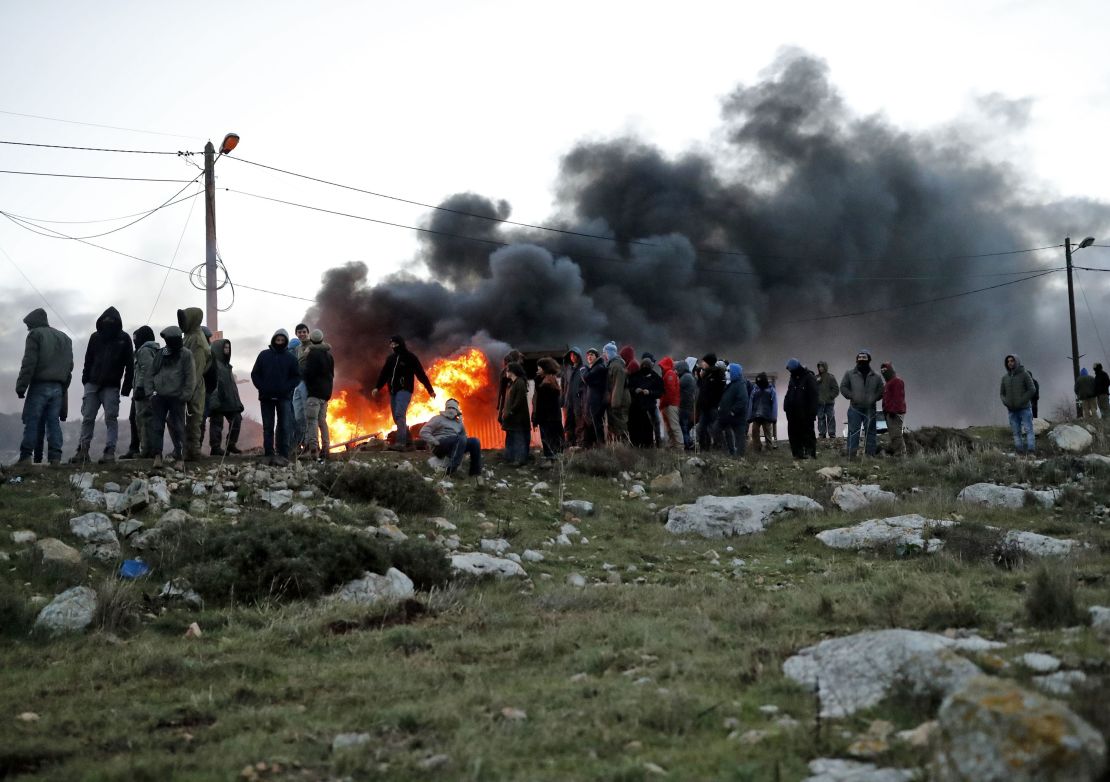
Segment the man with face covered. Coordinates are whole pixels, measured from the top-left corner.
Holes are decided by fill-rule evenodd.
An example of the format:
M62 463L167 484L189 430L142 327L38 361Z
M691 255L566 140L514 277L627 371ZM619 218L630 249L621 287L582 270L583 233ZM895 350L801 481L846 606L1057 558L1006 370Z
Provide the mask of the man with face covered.
M154 467L162 467L165 430L168 422L173 446L173 459L178 470L183 469L183 450L186 445L186 415L187 403L192 399L196 385L204 380L195 375L195 363L189 350L184 347L184 334L178 326L169 326L160 333L166 346L156 354L149 373L144 376L144 397L151 402L150 447Z
M386 359L372 393L376 399L382 386L388 386L390 395L391 412L397 429L395 449L410 449L407 422L407 412L415 387L415 380L419 379L432 400L436 397L435 392L419 359L408 349L403 338L397 334L390 338L391 355Z
M857 352L855 366L844 374L840 387L841 394L849 401L848 418L848 434L847 453L849 458L854 458L859 445L860 430L865 429L865 453L870 456L877 455L876 404L882 399L884 382L880 375L870 367L872 356L869 350L864 349Z
M289 458L294 428L292 399L294 391L301 379L298 362L289 348L288 333L283 329L278 329L273 336L269 347L259 353L251 373L252 382L258 391L262 418L264 455L280 464ZM276 422L276 442L275 437L275 418Z
M71 462L82 463L89 461L89 454L97 413L103 408L107 438L101 462L114 462L118 435L118 415L121 396L129 396L133 380L133 350L132 339L123 329L120 315L116 307L110 307L97 319L95 332L90 336L84 362L81 380L83 385L82 420L78 449Z
M446 472L449 476L454 474L461 465L464 454L469 456L469 476L474 477L479 485L483 484L481 446L478 438L468 437L462 419L461 409L457 399L448 399L441 414L435 416L421 428L420 437L429 447L435 457L447 460Z

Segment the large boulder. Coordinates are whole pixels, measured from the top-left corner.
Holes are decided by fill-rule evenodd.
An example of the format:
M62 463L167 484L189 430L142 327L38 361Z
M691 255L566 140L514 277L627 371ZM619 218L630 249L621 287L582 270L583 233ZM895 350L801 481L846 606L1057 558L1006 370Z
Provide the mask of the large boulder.
M33 574L57 581L73 583L82 579L87 571L78 550L55 538L46 538L36 542L31 554L31 570Z
M791 511L822 511L822 506L808 497L789 494L777 495L756 495L726 497L708 496L699 497L694 504L676 506L670 509L665 529L673 534L694 534L713 539L757 533L763 531L773 520L775 516Z
M942 782L973 779L977 782L1033 782L1037 780L1098 780L1106 766L1106 744L1100 734L1060 702L1023 689L1013 682L989 677L973 677L949 694L943 702L938 715L938 726L930 778Z
M959 655L958 651L982 651L1003 646L977 637L958 639L925 632L901 629L864 632L825 641L801 650L783 663L783 671L787 677L817 692L823 717L843 717L877 704L898 687L907 687L913 694L934 696L948 694L969 679L980 674L980 669L971 661Z
M1084 545L1074 539L1061 539L1021 530L1010 530L1004 536L1002 542L1003 548L1015 549L1025 554L1041 557L1066 556Z
M851 512L864 508L872 504L881 502L892 503L897 501L897 497L894 493L883 490L876 484L859 485L849 484L841 484L835 488L830 501L842 511Z
M916 778L916 771L892 768L880 768L873 764L849 760L825 758L819 758L809 762L808 766L810 774L803 782L908 782Z
M816 535L817 539L829 547L843 549L868 549L890 546L916 547L930 553L940 549L944 542L936 538L924 539L924 532L935 528L952 526L955 522L948 520L929 519L917 514L909 514L881 519L871 519L853 526L822 531Z
M92 623L97 606L97 596L93 589L83 586L76 586L61 593L40 612L35 622L36 627L40 627L52 633L73 632L84 630Z
M104 493L97 489L89 487L82 490L77 502L77 507L82 510L93 511L104 510L106 507L106 499Z
M978 483L969 486L960 491L957 498L959 501L991 507L1019 509L1030 503L1035 503L1045 507L1051 507L1057 500L1060 493L1056 490L1035 490L1018 487L1003 486L987 483Z
M1081 453L1090 448L1093 442L1093 437L1088 431L1080 426L1069 424L1061 424L1052 429L1048 435L1050 442L1061 450L1071 453Z
M272 509L276 510L280 509L286 505L291 504L293 499L293 491L290 489L277 489L279 490L261 491L258 495L259 499L269 504Z
M111 519L103 513L93 512L71 519L69 523L72 534L85 543L101 543L118 540Z
M1034 435L1038 437L1042 436L1052 429L1052 422L1042 418L1033 418L1033 429Z
M367 606L388 602L394 602L412 597L414 593L414 584L410 578L396 568L390 568L384 576L366 571L362 578L347 583L333 595L336 600Z
M526 577L528 573L517 563L512 560L478 552L459 554L451 556L451 567L456 571L467 574L479 576L494 576L498 578L518 577Z

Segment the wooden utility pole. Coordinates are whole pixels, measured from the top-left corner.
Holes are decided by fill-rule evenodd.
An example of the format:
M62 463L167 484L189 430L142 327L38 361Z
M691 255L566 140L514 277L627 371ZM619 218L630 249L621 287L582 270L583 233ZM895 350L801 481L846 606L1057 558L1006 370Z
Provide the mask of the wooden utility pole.
M215 190L214 173L215 149L210 140L204 147L204 158L205 164L204 173L206 228L206 261L205 265L206 297L206 306L205 319L207 327L214 333L218 331L218 301L216 231L215 224ZM1070 268L1069 264L1069 287L1070 285ZM1074 317L1073 319L1073 335L1074 333Z

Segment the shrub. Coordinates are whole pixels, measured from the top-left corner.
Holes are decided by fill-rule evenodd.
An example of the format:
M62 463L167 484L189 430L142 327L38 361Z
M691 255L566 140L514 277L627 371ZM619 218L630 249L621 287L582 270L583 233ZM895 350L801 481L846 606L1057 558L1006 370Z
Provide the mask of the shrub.
M573 455L568 461L571 470L579 474L597 477L617 477L620 473L636 469L640 455L633 449L621 446L592 448L582 451Z
M32 629L37 615L33 606L16 592L10 584L1 584L0 589L0 635L11 636L27 635Z
M141 594L133 582L128 582L109 577L96 586L97 598L97 605L93 623L100 631L115 633L130 630L138 624L142 598Z
M321 471L318 478L323 487L334 495L349 500L376 503L400 513L434 513L440 510L442 501L432 485L428 483L417 473L382 467L357 467L350 464Z
M447 585L453 576L448 558L441 548L420 540L406 540L391 547L389 553L393 566L408 576L414 583L416 589L426 591Z
M996 529L992 529L982 524L973 522L964 522L948 527L938 527L933 530L933 534L944 541L944 552L950 556L969 564L976 564L988 561L995 561L1002 543L1003 531Z
M1082 624L1086 618L1076 601L1076 581L1072 572L1063 565L1041 565L1034 575L1033 581L1026 599L1025 607L1028 620L1031 625L1041 628L1049 628L1071 626Z
M273 597L299 599L318 597L359 576L365 571L385 573L390 562L386 544L365 535L311 522L255 516L238 524L211 528L201 543L190 554L190 563L183 568L183 574L203 597L218 602L233 600L251 601Z

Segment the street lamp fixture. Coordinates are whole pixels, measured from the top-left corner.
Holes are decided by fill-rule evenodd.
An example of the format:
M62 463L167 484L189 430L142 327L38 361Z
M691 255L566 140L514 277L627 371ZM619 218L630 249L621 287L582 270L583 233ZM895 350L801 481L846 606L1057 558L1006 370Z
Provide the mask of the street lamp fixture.
M1083 249L1092 245L1095 241L1095 237L1087 237L1082 240L1076 249Z
M222 155L226 155L233 151L238 145L240 138L238 134L232 132L225 135L220 147L219 154ZM1093 243L1093 238L1091 240Z

